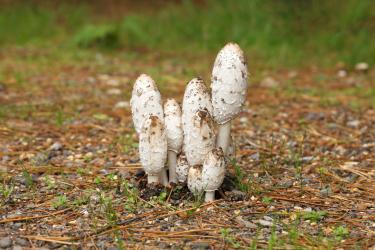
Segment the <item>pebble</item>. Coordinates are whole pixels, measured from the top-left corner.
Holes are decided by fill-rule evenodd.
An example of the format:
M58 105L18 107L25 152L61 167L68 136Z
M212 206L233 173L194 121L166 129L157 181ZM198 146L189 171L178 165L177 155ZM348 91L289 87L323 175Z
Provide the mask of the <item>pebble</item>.
M23 238L16 238L15 241L16 244L22 246L28 246L29 244L27 240Z
M347 75L347 71L345 70L340 70L337 72L337 76L340 78L345 78Z
M107 92L108 95L121 95L121 90L117 88L110 88L112 89L108 89Z
M14 246L13 246L12 250L23 250L24 248L22 246L16 245Z
M129 102L125 101L119 101L121 102L117 102L114 107L117 109L126 108L130 107L130 106Z
M360 72L365 72L369 69L369 65L365 62L359 62L361 63L357 63L355 67L356 70Z
M279 84L280 83L273 78L271 77L267 77L265 78L261 81L260 86L266 88L273 88L278 87Z
M314 156L307 156L302 158L302 162L306 163L311 162L314 158Z
M273 226L273 222L265 220L259 219L261 220L256 221L261 225L264 226L269 227Z
M62 149L62 144L60 142L57 142L53 143L49 149L49 150L53 151L57 151L61 149Z
M348 121L346 125L349 127L354 128L358 128L360 124L360 121L358 120L351 120L353 121Z
M0 248L7 248L11 246L12 244L12 239L9 237L4 237L0 239Z
M256 229L257 227L257 225L248 221L243 219L242 216L237 216L235 219L239 224L244 226L248 228Z

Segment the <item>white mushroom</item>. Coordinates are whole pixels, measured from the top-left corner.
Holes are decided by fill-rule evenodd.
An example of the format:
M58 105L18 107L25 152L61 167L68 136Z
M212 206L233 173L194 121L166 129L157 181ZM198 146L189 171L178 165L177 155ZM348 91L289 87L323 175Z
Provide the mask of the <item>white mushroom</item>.
M187 128L185 127L192 124L192 119L196 112L200 110L206 109L212 117L213 108L212 106L211 97L209 91L201 78L193 78L188 84L185 90L182 107L182 122L184 133L185 134Z
M246 99L247 91L248 70L243 51L241 49L237 44L232 43L228 43L218 54L215 61L212 73L212 81L211 86L212 90L213 112L214 119L219 125L217 141L217 146L222 148L224 153L227 153L230 137L231 120L235 118L241 110Z
M177 158L177 154L180 153L183 141L183 135L181 119L181 110L179 105L175 99L168 99L164 105L165 121L165 125L167 137L168 145L168 155L169 177L169 182L173 183L177 183L176 172Z
M150 114L157 116L161 119L164 119L164 116L160 93L153 79L149 76L145 74L141 74L137 79L133 87L132 96L130 101L133 120L134 126L138 134L140 133L144 120L148 118Z
M195 196L199 196L204 193L204 188L202 180L202 165L197 165L189 168L188 175L188 188Z
M167 141L166 134L163 122L158 116L151 115L145 120L140 134L139 151L141 163L145 171L148 175L148 183L154 183L159 181L159 177L160 173L163 169L166 161L167 155Z
M207 156L203 164L202 175L202 181L205 191L206 191L205 196L205 202L213 201L215 197L215 192L221 185L224 179L225 171L225 159L224 154L221 148L215 148L207 154Z
M190 167L186 158L185 154L181 153L178 158L177 162L176 173L177 179L179 183L186 183L188 176L189 167Z
M191 123L187 123L184 129L184 148L187 160L190 166L199 165L203 164L204 160L206 156L215 146L215 135L213 121L211 116L207 109L202 110L198 110L192 118Z

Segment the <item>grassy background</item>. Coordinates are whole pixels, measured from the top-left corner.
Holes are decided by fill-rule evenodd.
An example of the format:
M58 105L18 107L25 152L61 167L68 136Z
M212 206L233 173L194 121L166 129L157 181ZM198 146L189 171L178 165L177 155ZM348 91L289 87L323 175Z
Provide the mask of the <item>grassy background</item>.
M228 41L237 41L255 60L262 60L266 65L293 66L314 63L325 66L331 66L341 62L351 65L363 60L371 64L375 63L375 2L371 0L332 0L328 1L318 0L292 1L232 0L208 0L195 4L190 1L160 5L155 10L150 6L151 11L127 10L114 15L95 12L92 4L82 2L78 4L61 3L56 7L44 4L17 3L12 5L6 4L0 8L0 44L3 48L9 46L27 46L63 48L64 50L87 49L91 48L108 50L129 49L140 51L149 50L176 53L194 51L198 53L214 53ZM116 8L116 4L111 1L112 7Z

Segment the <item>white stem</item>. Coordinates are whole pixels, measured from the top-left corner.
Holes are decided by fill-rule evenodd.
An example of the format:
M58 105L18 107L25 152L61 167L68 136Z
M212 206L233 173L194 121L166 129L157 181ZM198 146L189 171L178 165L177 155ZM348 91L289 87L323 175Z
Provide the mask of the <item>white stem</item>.
M168 153L168 158L169 176L169 182L172 183L177 183L176 169L177 163L177 153L173 151L169 150Z
M205 202L210 202L215 200L215 190L211 191L206 191L205 194Z
M167 171L166 173L166 168L163 168L159 174L159 179L161 184L165 186L166 186L170 183L168 181Z
M217 147L221 147L225 155L227 154L228 149L230 141L231 125L231 121L226 122L226 123L219 125L218 131L217 142Z
M152 175L148 174L148 184L155 183L159 183L159 176L157 175Z

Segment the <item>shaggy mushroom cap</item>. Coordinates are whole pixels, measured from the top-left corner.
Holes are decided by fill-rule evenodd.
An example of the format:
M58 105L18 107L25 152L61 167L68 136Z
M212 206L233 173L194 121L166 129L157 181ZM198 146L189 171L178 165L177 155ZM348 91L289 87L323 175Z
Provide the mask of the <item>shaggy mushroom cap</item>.
M185 154L190 166L199 165L203 164L204 160L206 156L215 146L215 135L213 119L207 109L202 110L198 110L192 118L191 124L186 124L189 126L185 126L184 147Z
M180 154L178 158L177 163L176 171L177 179L180 183L184 183L186 182L188 177L189 167L190 167L186 157L185 154Z
M213 191L218 189L221 185L224 179L225 173L225 159L224 154L221 148L215 148L207 154L207 156L203 164L202 177L202 181L206 192L207 191Z
M139 149L140 159L142 165L147 174L152 175L158 175L164 167L167 157L167 141L166 134L163 122L157 116L151 115L146 119L142 128L140 135Z
M201 78L193 78L188 84L185 91L183 99L182 110L182 121L184 133L186 129L185 127L191 124L192 119L196 112L200 110L206 109L211 116L213 111L213 110L210 92L209 91Z
M197 195L203 193L205 188L204 188L202 180L202 165L197 165L189 168L188 175L188 188L193 194Z
M132 96L130 101L133 120L136 131L140 134L143 123L151 114L157 116L162 120L164 116L160 93L153 79L149 76L145 74L141 74L137 79L133 87Z
M212 73L211 86L212 92L213 114L215 121L219 124L223 124L231 120L239 114L246 99L248 84L247 85L248 75L247 64L245 60L244 53L238 45L234 43L228 43L218 54L215 61Z
M181 117L181 109L179 105L175 99L168 99L164 105L164 112L165 116L164 118L167 137L168 143L168 150L174 151L174 152L178 153L182 150L181 149L183 142L183 135Z

